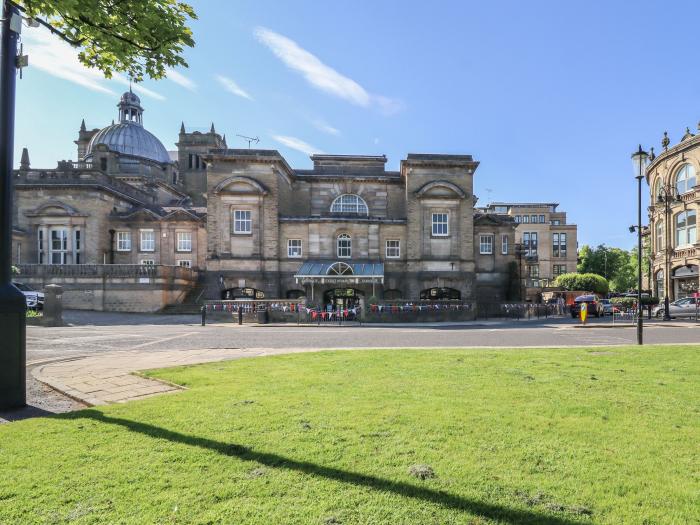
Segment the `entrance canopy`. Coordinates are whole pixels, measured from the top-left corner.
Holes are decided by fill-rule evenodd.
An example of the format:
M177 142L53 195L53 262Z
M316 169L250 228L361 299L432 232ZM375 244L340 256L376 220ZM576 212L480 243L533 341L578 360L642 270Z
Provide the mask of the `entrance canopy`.
M362 262L350 260L344 261L305 261L294 276L297 283L304 284L384 284L384 264L380 262Z

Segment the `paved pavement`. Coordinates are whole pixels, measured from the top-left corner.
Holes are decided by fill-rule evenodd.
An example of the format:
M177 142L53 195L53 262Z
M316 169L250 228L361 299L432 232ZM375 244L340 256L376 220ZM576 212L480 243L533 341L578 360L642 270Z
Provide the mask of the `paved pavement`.
M612 326L609 320L594 320L585 328L568 318L522 321L482 321L444 325L325 325L319 326L214 324L201 327L198 316L175 316L74 312L66 312L65 319L71 326L57 328L27 327L27 353L32 377L66 394L78 402L75 406L67 405L67 409L79 407L81 403L95 405L126 401L178 390L177 386L140 377L133 372L146 369L262 355L339 348L365 348L518 347L618 345L635 343L636 331L632 325ZM645 343L700 343L700 326L688 321L675 321L670 324L652 321L645 329Z

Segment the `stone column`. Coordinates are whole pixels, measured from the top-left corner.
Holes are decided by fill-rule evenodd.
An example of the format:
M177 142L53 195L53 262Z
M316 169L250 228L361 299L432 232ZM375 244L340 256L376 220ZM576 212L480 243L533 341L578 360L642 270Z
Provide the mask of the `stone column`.
M65 229L66 233L66 253L65 264L74 264L73 247L73 225L67 225Z
M42 238L43 240L41 244L41 249L44 255L43 264L49 264L49 247L50 243L49 234L49 229L47 225L41 224L38 229L42 232Z

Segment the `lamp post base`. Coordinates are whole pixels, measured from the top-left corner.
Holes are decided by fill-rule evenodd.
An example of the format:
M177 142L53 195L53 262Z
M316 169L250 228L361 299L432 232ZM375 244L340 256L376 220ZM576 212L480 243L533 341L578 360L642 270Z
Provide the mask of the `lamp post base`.
M0 286L0 334L2 334L2 345L0 345L0 409L20 408L26 405L26 300L24 295L10 283Z

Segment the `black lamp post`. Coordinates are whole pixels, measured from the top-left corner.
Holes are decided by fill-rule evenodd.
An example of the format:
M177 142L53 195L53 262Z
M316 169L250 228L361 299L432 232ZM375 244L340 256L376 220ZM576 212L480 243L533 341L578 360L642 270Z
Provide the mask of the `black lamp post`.
M676 188L670 185L664 185L660 187L657 197L657 205L663 206L664 214L665 241L664 252L665 257L664 262L664 312L663 321L671 321L669 304L670 300L670 253L672 250L672 240L670 236L671 224L670 225L672 210L671 205L682 202L678 195Z
M26 402L26 302L22 293L12 284L11 277L12 215L12 180L14 137L15 91L17 68L17 44L21 27L21 19L17 8L7 0L0 0L1 17L0 22L0 332L2 339L0 346L0 408L12 408L24 406Z
M631 155L635 173L638 183L638 220L637 224L638 244L638 256L637 311L637 344L643 345L643 318L642 295L642 200L642 180L644 176L644 172L649 156L639 144L638 150Z

